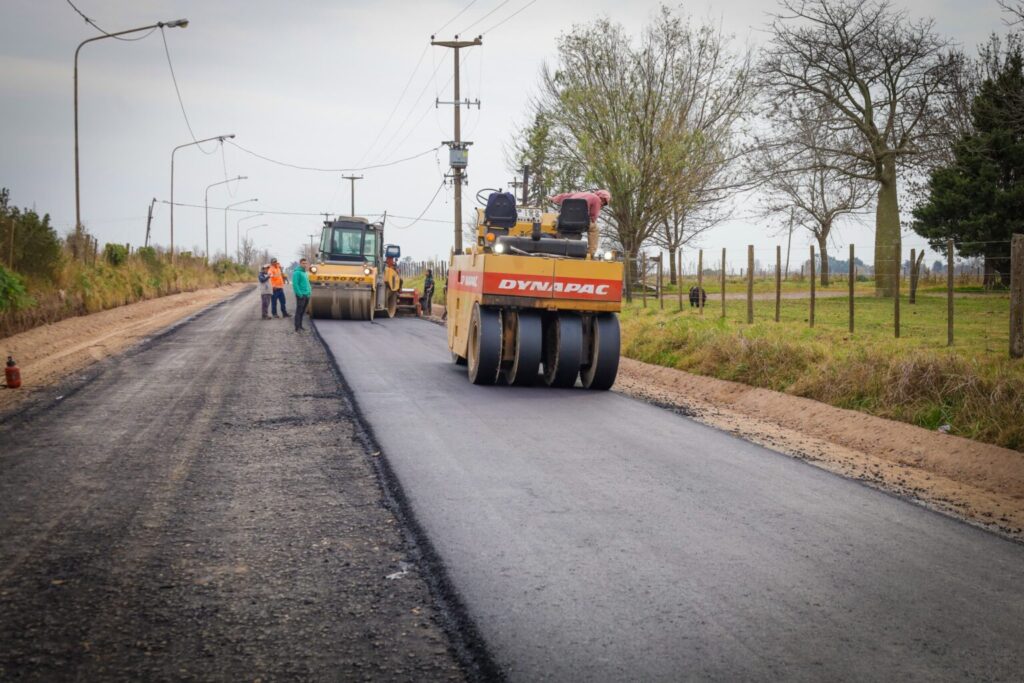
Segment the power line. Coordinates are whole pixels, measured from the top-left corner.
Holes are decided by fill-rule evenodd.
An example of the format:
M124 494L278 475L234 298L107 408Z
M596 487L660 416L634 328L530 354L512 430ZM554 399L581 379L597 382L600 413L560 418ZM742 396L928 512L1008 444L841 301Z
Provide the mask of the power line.
M259 154L240 145L233 140L229 140L228 143L244 152L263 160L272 163L282 166L299 170L336 173L347 172L362 171L388 167L416 159L438 150L441 146L436 146L411 156L384 163L360 167L340 168L325 168L304 166L281 161Z
M157 29L155 28L141 36L133 38L127 38L122 36L118 36L110 33L101 28L98 24L87 16L69 0L66 0L67 4L89 25L108 37L127 42L133 42L141 40L149 36Z
M511 0L504 0L490 11L478 19L456 35L461 35L466 33L472 28L496 12L502 7L507 4Z
M389 115L382 126L378 131L371 144L357 162L357 164L362 163L373 149L383 133L387 128L404 98L425 57L430 47L428 43L424 48L416 64L401 93L395 103Z
M416 98L412 106L398 127L384 144L382 150L390 149L391 144L404 127L409 118L416 109L416 108L429 88L438 70L443 62L439 62L435 68L426 84Z
M454 16L438 29L434 31L434 35L438 34L445 28L458 18L465 12L473 6L477 0L471 0L467 5Z
M249 209L218 207L213 206L205 207L201 205L182 202L174 202L174 206L181 208L206 209L213 211L225 210L238 213L306 217L322 217L325 212L310 212L290 211L270 210L265 208L259 209ZM425 211L416 217L387 213L388 217L419 222L450 224L451 219L435 219L423 218ZM379 217L385 214L381 212L362 214L367 217ZM160 204L168 205L172 204L167 200L160 200ZM431 201L431 205L436 198L436 194Z
M163 26L159 26L160 30L166 57L172 80L179 104L187 127L193 142L198 141L191 126L182 98L174 70ZM197 145L200 151L208 155L214 153L216 149L207 152L203 150L202 145Z
M537 2L537 0L530 0L528 3L515 12L491 27L481 32L481 35L487 34L513 18Z
M443 179L431 200L419 215L408 224L404 226L399 226L395 225L389 226L395 229L402 230L409 228L413 226L422 219L423 215L429 210L445 185L445 181Z

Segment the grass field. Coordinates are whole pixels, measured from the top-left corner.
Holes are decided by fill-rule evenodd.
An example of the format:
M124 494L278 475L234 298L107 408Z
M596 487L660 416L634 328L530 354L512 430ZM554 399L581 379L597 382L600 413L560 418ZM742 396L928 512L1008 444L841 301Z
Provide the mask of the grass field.
M624 355L638 360L794 394L934 429L946 424L953 433L1024 451L1024 363L1008 360L1008 296L1004 294L961 294L955 298L955 342L952 349L946 347L946 297L922 290L915 305L901 301L901 338L893 338L892 301L868 296L855 297L856 325L853 335L848 330L848 300L844 298L818 299L814 328L809 328L809 300L801 299L782 300L780 323L774 322L774 301L755 301L755 324L746 325L746 301L727 301L725 318L721 317L721 302L709 300L703 316L687 306L681 313L676 300L666 300L664 311L651 299L646 309L637 301L624 307L622 317Z

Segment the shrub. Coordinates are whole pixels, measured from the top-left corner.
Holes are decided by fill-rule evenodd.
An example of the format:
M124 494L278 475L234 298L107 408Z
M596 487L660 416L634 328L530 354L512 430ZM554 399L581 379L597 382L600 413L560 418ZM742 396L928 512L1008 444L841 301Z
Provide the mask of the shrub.
M36 302L28 295L23 280L16 274L0 265L0 313L22 310L31 306Z
M129 254L128 248L124 245L107 243L104 249L104 258L106 262L113 266L119 266L125 263Z

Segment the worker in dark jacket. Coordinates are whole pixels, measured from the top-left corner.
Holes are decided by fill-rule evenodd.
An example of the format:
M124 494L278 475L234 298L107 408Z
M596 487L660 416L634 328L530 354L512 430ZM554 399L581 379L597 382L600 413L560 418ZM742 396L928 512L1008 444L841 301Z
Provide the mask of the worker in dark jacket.
M260 267L260 271L258 277L258 287L261 298L261 306L262 320L270 319L269 310L272 294L272 290L270 282L270 276L268 272L269 266L265 264Z
M425 276L423 290L423 294L421 298L421 311L427 315L431 315L432 311L432 300L435 287L433 274L431 269L428 269Z

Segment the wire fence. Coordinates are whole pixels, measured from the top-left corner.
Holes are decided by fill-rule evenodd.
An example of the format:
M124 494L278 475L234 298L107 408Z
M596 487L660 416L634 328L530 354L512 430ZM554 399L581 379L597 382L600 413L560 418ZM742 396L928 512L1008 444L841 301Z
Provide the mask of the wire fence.
M873 259L876 265L898 263L896 283L859 259L854 244L839 255L831 254L826 262L813 246L788 253L784 245L762 246L749 245L738 261L747 265L735 268L727 250L684 249L677 252L673 269L667 252L651 254L641 251L636 258L626 255L627 269L636 275L625 279L626 301L642 308L674 309L685 315L719 318L730 324L745 325L767 321L844 331L846 338L872 336L911 340L916 346L953 347L973 352L1024 357L1024 236L1016 236L1010 241L947 245L946 254L888 247L889 259ZM989 257L958 258L956 250L975 251L985 247ZM821 272L823 261L831 265L826 275ZM875 257L876 248L873 244L868 253Z

